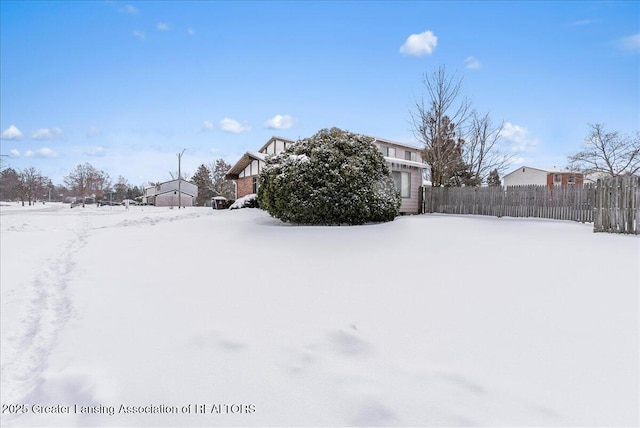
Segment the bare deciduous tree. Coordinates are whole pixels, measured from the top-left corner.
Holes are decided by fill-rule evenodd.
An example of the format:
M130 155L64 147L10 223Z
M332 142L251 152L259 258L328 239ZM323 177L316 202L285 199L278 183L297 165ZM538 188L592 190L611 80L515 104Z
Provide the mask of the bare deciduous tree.
M452 169L458 168L460 161L460 147L464 140L466 132L465 128L470 106L468 99L462 98L461 89L462 79L454 75L448 75L445 67L441 66L431 74L425 73L423 83L427 91L427 99L423 98L415 103L414 109L411 113L412 130L415 138L424 144L426 161L430 170L430 176L433 186L442 186L448 183L453 173Z
M64 182L72 191L75 195L81 197L83 208L86 196L102 197L111 184L109 176L106 172L97 170L89 163L82 164L77 165L76 169L68 175L64 177Z
M504 171L508 165L514 161L516 153L503 150L500 146L500 141L501 135L504 125L504 121L497 125L494 124L488 113L481 116L474 110L471 115L471 121L465 144L463 155L464 162L469 166L469 185L480 185L487 182L490 173L494 170L499 173Z
M32 205L39 196L42 196L43 191L48 181L40 172L33 167L28 167L21 171L18 176L19 182L19 192L22 205L27 201L28 205Z
M637 130L634 137L623 135L616 131L607 131L603 124L590 124L591 131L585 139L583 150L573 155L568 157L568 169L580 171L586 174L599 173L614 177L627 174L637 174L640 170L640 134Z

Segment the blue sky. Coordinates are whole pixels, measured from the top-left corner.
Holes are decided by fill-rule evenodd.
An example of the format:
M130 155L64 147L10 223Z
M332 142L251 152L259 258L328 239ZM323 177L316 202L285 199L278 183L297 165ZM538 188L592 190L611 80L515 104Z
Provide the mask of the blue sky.
M127 2L113 1L36 2L0 1L0 150L11 167L19 169L33 165L58 184L77 164L87 162L109 173L115 181L120 174L136 185L169 179L169 172L177 170L177 154L184 149L183 170L194 173L198 165L221 157L233 164L244 152L258 149L272 134L297 139L331 126L408 143L415 142L410 127L411 104L424 93L421 77L441 65L463 78L463 91L480 113L490 112L494 122L506 121L503 144L519 150L519 165L565 167L567 155L579 150L590 123L604 123L608 128L631 134L640 127L640 2L224 2Z

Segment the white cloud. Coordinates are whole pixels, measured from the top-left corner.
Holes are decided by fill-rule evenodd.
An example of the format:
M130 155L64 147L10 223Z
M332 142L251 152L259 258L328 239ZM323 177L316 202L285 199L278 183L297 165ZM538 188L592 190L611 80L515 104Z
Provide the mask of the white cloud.
M400 48L400 52L406 55L415 56L430 55L437 45L438 37L434 35L432 31L426 31L419 34L411 34Z
M88 129L87 133L87 137L91 138L101 134L101 130L98 128L94 126L92 126Z
M481 65L479 61L474 57L470 56L465 59L465 67L468 69L480 69Z
M137 15L139 12L139 10L135 7L131 5L127 5L119 9L119 12L131 15Z
M45 128L39 129L31 133L31 138L35 140L50 140L59 138L62 134L62 130L57 127L52 128Z
M10 152L10 155L13 157L18 157L20 156L20 152L16 149L12 149Z
M569 23L570 26L585 26L594 24L600 21L593 19L584 19L582 20L577 20Z
M168 31L170 28L168 24L164 23L158 23L156 27L157 30L160 31Z
M203 123L202 127L202 131L209 131L213 130L214 126L212 122L208 120L205 120Z
M52 150L51 149L46 147L41 148L34 151L32 150L28 150L24 153L26 157L41 158L52 158L57 157L57 153L56 153Z
M91 147L87 148L84 152L85 155L90 156L101 157L107 155L106 150L104 147L100 146L94 146L96 147Z
M640 52L640 33L638 33L618 40L618 46L623 49L634 52Z
M15 126L14 125L10 125L7 129L2 132L1 137L2 139L9 140L18 140L22 138L23 136L22 132Z
M274 129L286 129L290 128L295 125L295 120L292 116L288 115L277 115L272 118L266 121L263 125L267 128Z
M506 121L500 134L500 137L506 141L512 152L529 152L535 150L539 143L537 139L530 136L527 128L519 125L513 124Z
M190 36L194 36L196 33L194 29L193 28L189 28L188 27L187 32Z
M146 39L145 38L145 33L143 31L135 30L134 29L133 34L132 32L133 36L138 38L142 40Z
M229 118L225 118L220 121L220 127L223 131L238 134L252 130L248 122L241 123L235 120Z

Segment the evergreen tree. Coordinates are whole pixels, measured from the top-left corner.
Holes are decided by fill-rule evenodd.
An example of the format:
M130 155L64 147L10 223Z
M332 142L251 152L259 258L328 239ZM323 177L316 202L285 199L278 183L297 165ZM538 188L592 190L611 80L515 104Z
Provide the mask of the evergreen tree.
M382 153L373 145L370 137L333 128L321 130L313 136L299 141L276 156L268 157L259 177L258 205L282 221L303 224L331 225L391 221L398 215L401 201L399 193L394 184Z
M196 205L201 206L206 206L213 196L213 186L210 171L205 164L201 164L197 169L196 173L192 176L191 181L198 186L198 194L196 198Z
M134 200L139 197L143 195L143 190L141 190L141 188L137 186L127 188L126 197L128 199Z
M114 186L115 193L113 196L116 201L121 201L125 199L132 199L127 197L128 190L130 186L128 182L124 177L120 175L117 182Z
M18 199L20 196L20 180L18 172L9 166L8 168L2 170L0 174L0 200L5 200L12 201Z
M231 167L231 165L227 163L222 159L217 159L210 165L213 187L214 196L222 196L228 199L231 199L235 198L235 188L233 182L224 178L227 172Z
M502 185L501 180L499 173L497 169L493 169L490 173L487 179L487 185L491 187L498 187Z

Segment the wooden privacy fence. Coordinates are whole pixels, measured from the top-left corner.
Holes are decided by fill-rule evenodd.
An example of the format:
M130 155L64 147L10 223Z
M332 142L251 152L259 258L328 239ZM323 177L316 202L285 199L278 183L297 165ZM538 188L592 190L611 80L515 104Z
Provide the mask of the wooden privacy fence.
M633 234L640 234L640 177L634 176L629 177L619 177L601 180L598 180L595 189L594 226L594 232L603 232Z
M462 188L422 187L422 213L465 214L518 217L532 217L589 222L594 222L594 232L639 233L640 212L638 207L640 200L639 177L622 177L600 181L596 184L589 184L582 186L558 186L551 188L544 186L511 186L507 188L497 187L468 187Z

